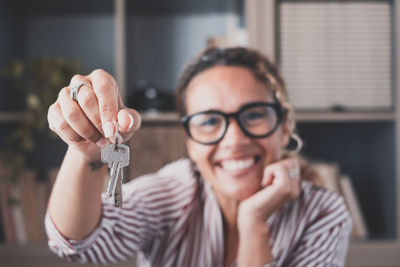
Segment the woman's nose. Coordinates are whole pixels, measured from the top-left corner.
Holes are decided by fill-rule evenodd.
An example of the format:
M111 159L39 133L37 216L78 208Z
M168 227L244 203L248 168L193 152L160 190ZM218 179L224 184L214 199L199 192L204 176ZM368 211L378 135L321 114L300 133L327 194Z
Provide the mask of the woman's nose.
M243 132L238 123L236 120L231 118L231 120L227 127L228 127L224 136L220 143L225 146L234 146L240 144L249 143L250 141L250 137L249 137Z

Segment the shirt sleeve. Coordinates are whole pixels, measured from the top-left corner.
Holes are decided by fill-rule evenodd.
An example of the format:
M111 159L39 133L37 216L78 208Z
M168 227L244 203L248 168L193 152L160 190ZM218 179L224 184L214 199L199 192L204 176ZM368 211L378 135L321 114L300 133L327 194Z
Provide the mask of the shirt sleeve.
M123 187L124 204L122 208L115 208L106 194L102 194L102 216L98 226L91 234L84 239L78 241L65 238L57 228L47 213L45 220L45 226L48 237L48 244L51 250L60 256L75 262L86 263L113 263L125 260L135 255L137 252L149 249L155 239L160 238L166 234L177 219L181 216L181 212L191 199L191 193L190 188L183 186L179 179L163 179L154 175L135 179ZM183 195L187 196L185 198L179 197Z
M316 266L329 266L333 267L340 266L345 266L345 261L352 228L352 222L346 206L342 198L335 193L320 189L313 193L311 199L316 198L320 199L319 203L319 207L311 207L305 212L305 216L308 216L309 220L301 238L288 260L284 265L300 267L305 266L309 267ZM324 196L318 196L319 193Z

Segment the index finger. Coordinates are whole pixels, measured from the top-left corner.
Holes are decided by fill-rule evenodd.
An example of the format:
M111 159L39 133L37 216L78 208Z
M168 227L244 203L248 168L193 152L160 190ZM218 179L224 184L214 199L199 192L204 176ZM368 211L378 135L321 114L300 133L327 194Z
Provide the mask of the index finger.
M99 105L99 111L102 124L103 131L106 138L110 138L114 135L115 127L115 123L118 111L118 88L117 84L115 80L110 74L105 71L100 69L92 72L89 76L91 79L92 85L98 101Z

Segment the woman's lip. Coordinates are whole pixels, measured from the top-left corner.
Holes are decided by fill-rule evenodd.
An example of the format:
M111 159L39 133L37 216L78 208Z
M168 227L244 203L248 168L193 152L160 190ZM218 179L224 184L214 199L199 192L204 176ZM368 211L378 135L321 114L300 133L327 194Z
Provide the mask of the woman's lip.
M213 160L218 164L219 164L224 161L237 161L244 160L248 159L253 158L257 160L258 160L262 157L261 156L257 154L252 154L254 155L247 155L237 156L223 157Z
M260 158L261 157L256 155L254 156L249 156L237 158L229 158L217 161L218 168L219 167L225 171L232 172L239 172L244 171L250 168L256 164Z

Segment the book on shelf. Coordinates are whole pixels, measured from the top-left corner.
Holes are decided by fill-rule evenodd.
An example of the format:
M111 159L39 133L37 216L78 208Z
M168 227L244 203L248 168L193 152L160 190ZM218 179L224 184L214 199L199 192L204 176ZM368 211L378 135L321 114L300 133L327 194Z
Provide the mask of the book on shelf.
M313 162L312 165L314 169L317 173L319 178L318 181L319 185L320 185L327 189L335 192L339 194L341 194L340 186L338 180L338 178L340 174L340 168L338 164L337 163L317 162Z
M351 180L348 175L341 175L339 179L340 184L343 196L350 212L353 222L353 236L360 240L366 240L369 234L365 219L362 212L360 205Z
M11 206L12 218L14 225L15 229L15 233L16 243L21 244L25 244L28 242L25 224L26 220L23 215L21 199L21 194L20 189L18 186L12 185L10 187L10 194L12 203L9 205ZM22 177L21 177L22 179L26 177ZM25 176L25 172L24 175Z
M33 171L27 170L23 172L17 183L9 183L2 181L0 183L0 231L4 238L0 242L5 242L11 244L44 243L47 239L44 227L44 221L49 195L59 169L51 169L48 174L48 179L37 179L37 174Z
M340 168L337 163L319 162L311 162L311 166L316 172L318 176L316 184L334 192L342 196L346 204L353 222L352 239L355 240L363 240L367 239L369 234L366 222L359 202L350 177L347 175L341 174Z
M40 242L42 239L40 229L42 225L40 222L40 217L38 211L38 194L36 176L33 172L28 172L27 170L19 180L18 185L20 192L20 202L23 213L26 231L27 231L28 241L30 243Z

